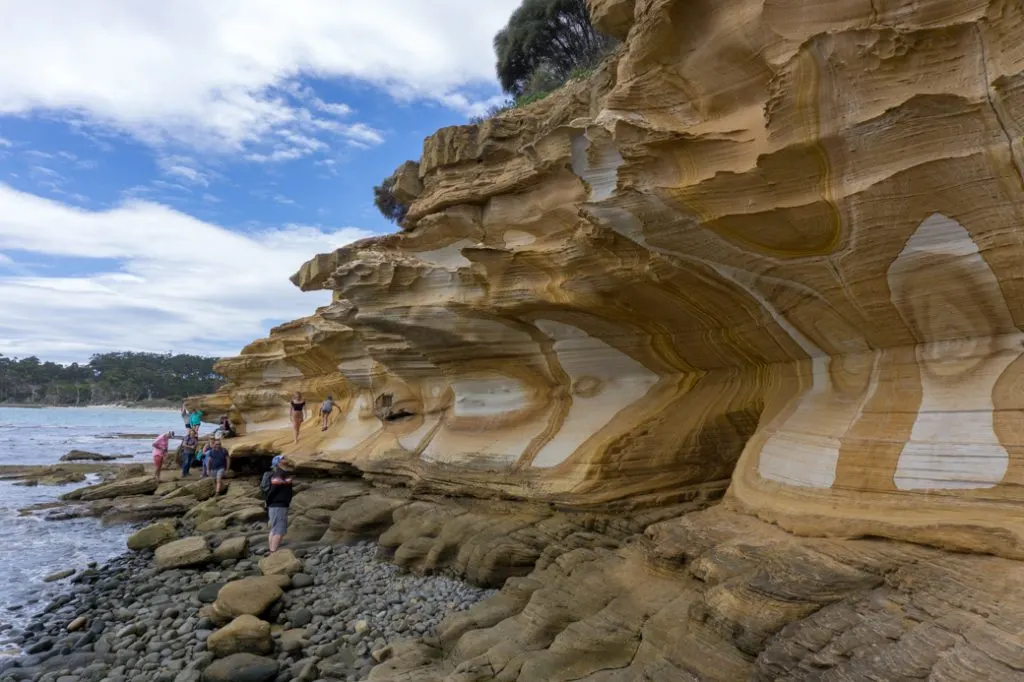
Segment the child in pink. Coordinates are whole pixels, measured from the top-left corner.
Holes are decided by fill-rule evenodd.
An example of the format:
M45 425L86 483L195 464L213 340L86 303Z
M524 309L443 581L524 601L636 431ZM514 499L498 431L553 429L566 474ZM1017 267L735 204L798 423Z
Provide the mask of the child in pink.
M159 483L163 461L169 448L169 440L174 437L174 432L170 431L163 434L153 441L152 445L153 449L153 459L155 470L155 477Z

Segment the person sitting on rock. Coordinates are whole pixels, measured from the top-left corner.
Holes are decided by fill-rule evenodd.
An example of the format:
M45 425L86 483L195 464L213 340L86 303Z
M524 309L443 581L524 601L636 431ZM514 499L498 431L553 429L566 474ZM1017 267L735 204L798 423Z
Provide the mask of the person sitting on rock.
M238 436L230 420L228 415L224 414L221 418L217 430L220 438L232 438Z
M322 420L322 431L327 431L329 418L334 409L340 410L334 402L333 395L328 395L326 399L321 403L320 412Z
M155 438L152 444L153 451L152 453L155 470L155 477L157 482L160 481L162 466L169 448L169 440L175 437L174 431L169 431Z
M207 453L204 465L209 471L215 480L215 496L220 495L222 486L222 481L230 467L230 456L227 450L221 444L219 439L215 438L211 440L210 447Z
M184 437L181 446L180 461L182 478L188 478L192 464L198 448L198 439L195 431L189 430Z
M293 479L291 475L291 468L286 460L278 456L275 461L270 481L270 489L267 493L266 498L269 520L269 531L268 544L270 553L277 551L287 531L288 521L288 511L293 495Z

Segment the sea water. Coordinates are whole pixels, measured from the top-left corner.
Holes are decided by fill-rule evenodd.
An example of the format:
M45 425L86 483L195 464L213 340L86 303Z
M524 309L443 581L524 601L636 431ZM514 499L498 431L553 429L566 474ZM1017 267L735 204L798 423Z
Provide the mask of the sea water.
M0 480L0 627L22 625L66 585L42 582L45 576L67 568L84 569L91 562L103 562L125 551L125 540L131 528L123 526L103 527L97 519L79 519L64 521L46 521L39 515L20 515L19 510L28 506L56 500L59 496L89 482L60 486L22 487ZM151 462L151 443L156 434L171 430L183 432L183 422L176 411L109 408L0 408L0 465L41 465L57 463L64 454L74 449L110 455L131 455L117 462ZM117 437L125 434L137 436L129 438Z

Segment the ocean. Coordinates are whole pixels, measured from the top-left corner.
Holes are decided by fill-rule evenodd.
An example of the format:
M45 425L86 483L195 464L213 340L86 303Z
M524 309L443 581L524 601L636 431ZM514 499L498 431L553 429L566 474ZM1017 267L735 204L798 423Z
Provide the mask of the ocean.
M66 521L45 521L37 516L21 516L18 511L27 506L55 500L61 495L88 482L59 486L22 487L0 480L0 630L0 656L5 652L3 630L24 624L67 585L60 583L43 583L44 576L68 568L83 569L91 562L104 562L125 551L125 540L130 531L127 526L102 527L97 519L81 519ZM183 431L180 415L174 411L109 408L0 408L0 465L56 464L69 450L76 449L112 455L131 455L132 459L117 460L121 462L150 462L152 435L168 430ZM145 435L149 437L118 438L122 434Z

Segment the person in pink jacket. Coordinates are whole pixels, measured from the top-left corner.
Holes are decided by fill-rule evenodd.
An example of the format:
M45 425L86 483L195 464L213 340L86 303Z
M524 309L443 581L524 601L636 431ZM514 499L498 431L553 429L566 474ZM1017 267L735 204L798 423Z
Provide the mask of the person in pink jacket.
M169 448L169 440L174 437L174 431L167 431L152 442L153 452L153 459L155 470L156 481L160 481L162 465Z

